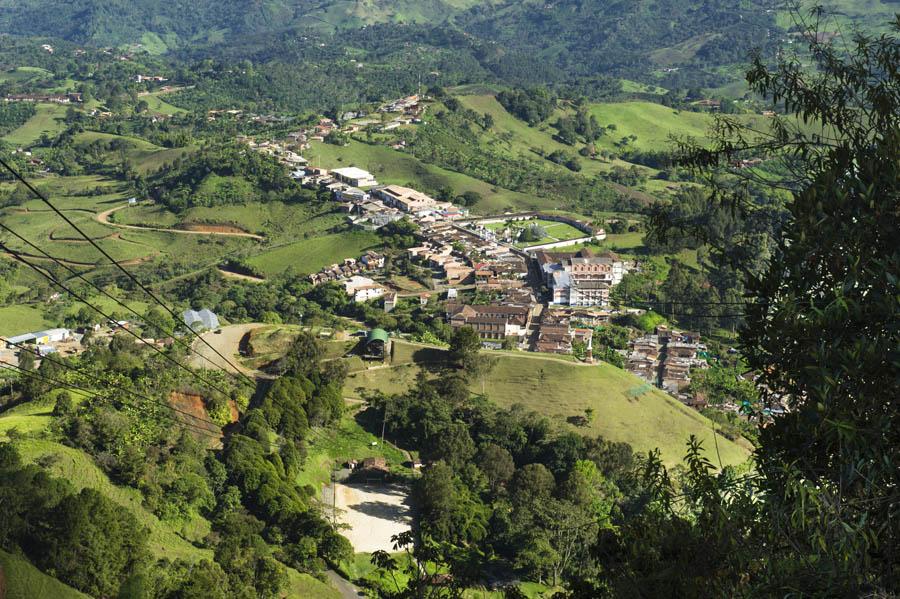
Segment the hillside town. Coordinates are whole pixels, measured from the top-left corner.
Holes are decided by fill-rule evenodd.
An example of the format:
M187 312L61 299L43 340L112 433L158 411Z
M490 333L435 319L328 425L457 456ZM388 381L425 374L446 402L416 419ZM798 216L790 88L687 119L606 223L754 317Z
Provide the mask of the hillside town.
M635 265L609 251L597 252L586 245L607 238L603 229L570 216L532 212L472 218L467 209L404 186L381 184L374 174L354 166L331 169L310 166L307 160L295 152L263 144L255 148L278 157L303 187L328 192L346 214L348 223L373 232L405 218L416 226L418 243L404 250L407 259L430 274L431 292L405 295L424 304L434 296L443 300L443 315L451 328L470 327L478 333L484 347L576 356L586 362L593 362L593 328L609 322L618 312L611 307L610 292ZM652 334L631 341L629 350L622 350L627 370L690 404L693 399L683 392L689 387L691 369L707 367L703 346L697 333L674 331L661 327ZM389 313L404 297L378 278L387 258L371 250L357 258L350 258L307 276L313 285L337 281L354 302L377 302ZM533 222L560 223L582 236L523 244L516 232ZM474 302L475 296L491 298L486 302Z

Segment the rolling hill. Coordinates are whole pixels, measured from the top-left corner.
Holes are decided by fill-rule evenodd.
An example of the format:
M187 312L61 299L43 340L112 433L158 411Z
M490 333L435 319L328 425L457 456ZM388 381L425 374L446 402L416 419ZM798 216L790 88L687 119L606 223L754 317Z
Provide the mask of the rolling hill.
M744 462L749 457L750 445L744 439L730 440L719 434L713 436L713 423L706 418L635 376L605 363L588 366L558 357L520 352L490 352L497 357L497 363L483 381L473 381L472 392L484 394L503 409L518 404L546 416L562 428L593 436L600 435L609 440L627 442L638 452L660 448L663 461L669 464L678 463L684 455L688 438L692 434L701 440L709 458L715 463L736 464ZM361 397L366 391L375 389L388 393L400 393L413 386L421 367L440 358L443 349L395 340L392 360L388 368L354 371L347 380L344 392L347 397ZM594 421L586 427L570 424L588 408L594 408Z

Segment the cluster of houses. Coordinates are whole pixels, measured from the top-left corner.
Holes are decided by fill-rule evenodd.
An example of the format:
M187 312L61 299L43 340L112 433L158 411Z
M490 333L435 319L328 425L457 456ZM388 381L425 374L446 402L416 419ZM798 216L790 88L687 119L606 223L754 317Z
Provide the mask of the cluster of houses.
M39 94L35 93L27 94L13 94L5 96L5 101L10 102L24 102L47 103L70 104L83 102L83 94L76 92L61 94Z
M317 285L332 281L338 281L359 275L364 272L370 272L384 267L385 263L385 258L382 254L369 250L357 259L353 258L348 258L339 264L333 264L320 270L319 272L309 275L308 279L313 285Z
M653 334L646 335L632 341L627 361L627 370L678 397L691 383L690 373L693 368L707 368L708 364L705 358L706 346L701 343L699 334L691 332L671 330L665 326L658 326ZM691 400L685 396L686 401Z

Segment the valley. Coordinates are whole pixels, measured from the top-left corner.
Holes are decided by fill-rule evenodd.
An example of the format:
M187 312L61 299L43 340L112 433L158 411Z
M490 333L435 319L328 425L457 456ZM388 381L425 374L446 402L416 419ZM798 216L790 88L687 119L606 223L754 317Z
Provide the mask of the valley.
M0 597L288 598L579 599L631 597L893 596L896 592L897 419L889 389L895 388L898 140L897 23L889 0L829 1L820 13L770 2L437 0L211 2L0 0L0 504Z

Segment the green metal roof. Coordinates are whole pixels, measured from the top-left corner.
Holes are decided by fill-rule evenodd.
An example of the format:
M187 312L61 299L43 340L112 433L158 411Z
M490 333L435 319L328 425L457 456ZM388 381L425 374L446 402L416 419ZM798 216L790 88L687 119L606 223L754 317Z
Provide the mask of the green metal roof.
M377 328L370 331L367 336L366 341L366 345L368 345L375 341L380 341L386 344L388 341L389 337L388 333L384 330L380 328Z

